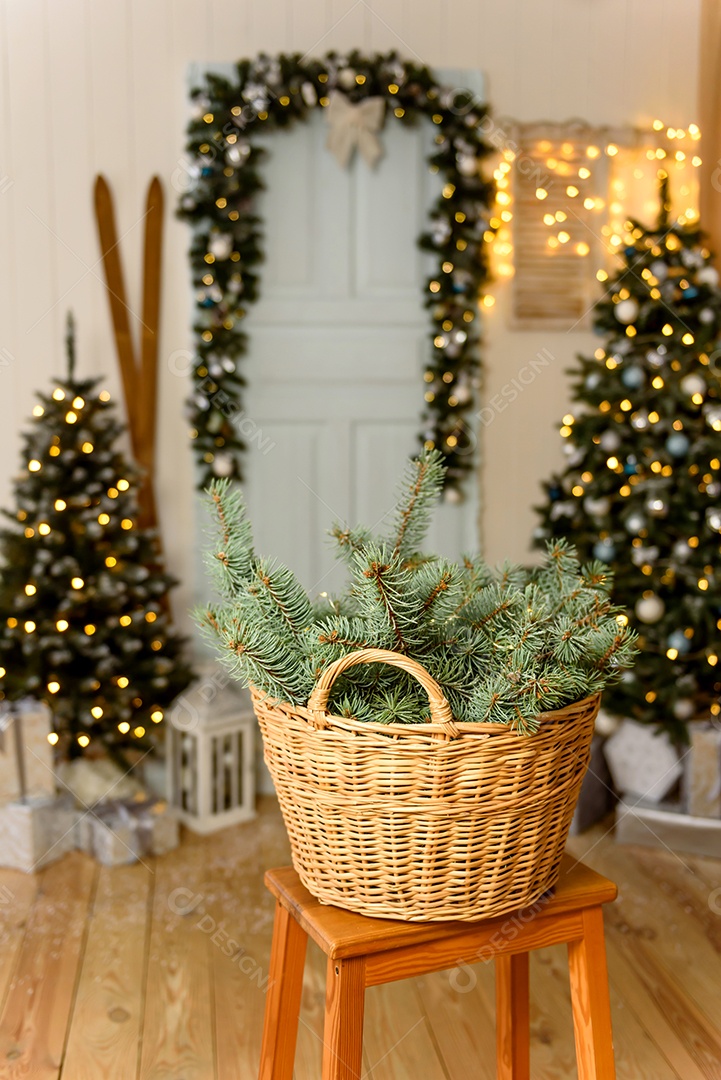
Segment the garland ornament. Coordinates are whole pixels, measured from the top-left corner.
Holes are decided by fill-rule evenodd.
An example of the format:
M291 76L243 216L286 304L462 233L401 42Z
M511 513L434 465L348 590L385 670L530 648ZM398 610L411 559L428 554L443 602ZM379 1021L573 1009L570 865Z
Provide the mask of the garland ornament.
M318 108L328 111L330 148L342 166L348 165L356 149L371 166L383 152L378 136L387 115L408 126L428 122L436 133L427 166L441 179L440 192L429 209L429 223L417 243L434 261L422 287L422 300L429 313L429 357L422 371L425 406L418 440L424 448L441 450L446 466L445 497L460 502L464 478L474 469L477 401L481 377L479 304L489 275L487 253L497 225L491 210L495 199L495 185L481 174L482 159L495 152L484 137L491 127L486 108L469 91L440 85L427 67L400 58L396 52L368 56L356 51L313 59L283 54L239 61L230 79L209 71L192 93L193 105L187 147L189 158L178 214L193 226L190 254L195 303L194 329L195 347L191 368L194 385L188 408L192 437L201 469L200 488L219 477L242 479L241 454L253 440L254 426L242 408L241 396L244 380L238 367L250 344L243 322L260 289L259 264L263 257L263 224L257 213L256 198L264 185L260 166L267 152L256 137L269 131L286 130Z
M335 91L331 94L325 117L330 127L326 145L327 149L333 154L341 167L345 168L349 165L356 147L369 167L374 167L383 154L382 146L377 134L382 128L385 117L385 100L381 97L368 98L355 104L341 91Z

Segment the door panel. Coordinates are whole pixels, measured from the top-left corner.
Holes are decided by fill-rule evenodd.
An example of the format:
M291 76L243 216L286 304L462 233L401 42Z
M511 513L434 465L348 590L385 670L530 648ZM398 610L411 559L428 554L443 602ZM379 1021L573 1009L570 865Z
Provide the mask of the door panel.
M246 492L259 550L289 563L312 593L337 588L344 577L324 536L334 518L377 525L392 504L394 485L407 457L416 451L423 390L422 374L428 353L430 330L422 300L423 281L433 265L415 243L440 185L425 164L434 133L427 124L408 130L390 118L382 134L385 155L374 171L356 156L349 169L341 169L325 148L327 127L320 109L303 126L265 138L268 154L264 167L267 187L258 207L264 223L267 258L262 270L262 298L248 315L247 414L261 431L259 440L251 439L246 461ZM472 492L466 505L442 507L428 545L452 556L475 544L475 499Z

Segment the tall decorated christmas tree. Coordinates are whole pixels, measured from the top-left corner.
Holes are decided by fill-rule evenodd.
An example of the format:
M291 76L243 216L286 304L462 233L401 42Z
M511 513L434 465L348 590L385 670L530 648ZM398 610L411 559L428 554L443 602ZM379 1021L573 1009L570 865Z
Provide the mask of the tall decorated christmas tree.
M604 704L611 712L664 726L676 741L684 741L686 720L721 713L721 567L721 354L718 343L721 320L719 279L699 229L671 221L667 175L661 171L661 209L657 226L651 229L628 221L620 268L605 282L606 292L595 308L595 330L605 340L592 357L581 357L573 372L575 411L564 416L561 428L567 459L565 470L544 485L547 497L536 537L540 545L550 538L569 536L583 558L593 556L608 563L615 574L614 600L628 608L631 624L638 628L641 651L634 668L605 693Z
M15 701L27 696L46 701L53 713L55 729L49 738L74 757L98 738L115 757L146 743L148 732L163 719L164 709L188 683L192 674L182 655L182 641L171 627L167 598L174 581L161 568L154 533L136 527L138 470L117 450L116 441L123 430L106 391L97 392L97 379L80 380L75 376L72 326L68 329L68 372L34 408L31 429L25 434L21 471L14 483L16 512L3 512L13 523L0 532L0 700Z

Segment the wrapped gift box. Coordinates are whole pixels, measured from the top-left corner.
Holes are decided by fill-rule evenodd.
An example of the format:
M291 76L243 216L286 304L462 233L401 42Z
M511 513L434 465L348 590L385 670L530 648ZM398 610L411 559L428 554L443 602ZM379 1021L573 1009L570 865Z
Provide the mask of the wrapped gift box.
M146 856L161 855L177 847L179 840L178 820L164 801L155 798L138 797L130 800L115 800L97 804L89 811L76 811L75 845L108 866L132 863Z
M0 807L0 865L28 872L36 871L75 848L75 832L76 812L70 798L49 796L34 796L22 801L12 801Z
M0 713L0 804L18 799L21 795L16 736L19 731L25 778L25 794L32 796L54 795L56 791L53 750L47 739L52 728L50 710L42 703L27 699L14 704L12 714L7 706Z

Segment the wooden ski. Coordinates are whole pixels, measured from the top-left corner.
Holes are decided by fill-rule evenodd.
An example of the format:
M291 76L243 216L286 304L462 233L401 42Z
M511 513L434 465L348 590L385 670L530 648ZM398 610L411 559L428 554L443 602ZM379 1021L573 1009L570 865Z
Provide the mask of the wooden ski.
M137 460L138 442L137 438L135 404L137 400L137 372L133 345L130 331L129 310L127 302L111 193L107 181L102 175L98 175L95 184L95 209L104 271L127 411L128 424L133 453Z

